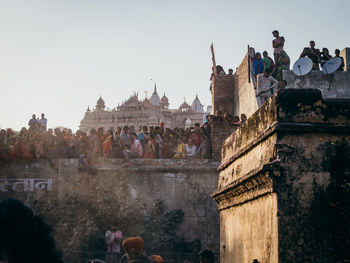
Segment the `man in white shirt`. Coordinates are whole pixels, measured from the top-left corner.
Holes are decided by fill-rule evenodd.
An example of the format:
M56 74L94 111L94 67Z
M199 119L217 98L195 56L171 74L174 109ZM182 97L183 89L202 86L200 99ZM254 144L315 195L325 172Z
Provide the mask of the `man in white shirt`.
M264 73L258 75L257 78L257 88L256 95L258 104L258 108L259 107L268 100L271 96L271 90L275 89L278 83L278 81L271 76L270 76L272 71L269 67L268 69L266 69Z
M185 145L186 147L187 157L191 158L195 157L196 151L196 146L193 142L192 139L189 139L188 142L189 143Z
M47 125L47 118L46 120L45 115L43 112L41 115L41 119L38 120L39 124L41 125L41 129L44 131L46 131Z

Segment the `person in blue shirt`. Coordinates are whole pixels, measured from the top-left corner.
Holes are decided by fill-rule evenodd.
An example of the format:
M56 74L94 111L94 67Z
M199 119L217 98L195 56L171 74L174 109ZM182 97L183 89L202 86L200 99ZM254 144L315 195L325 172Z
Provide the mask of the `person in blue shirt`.
M261 55L258 51L255 55L255 57L253 61L253 73L256 77L259 74L263 73L264 69L263 61L262 60Z

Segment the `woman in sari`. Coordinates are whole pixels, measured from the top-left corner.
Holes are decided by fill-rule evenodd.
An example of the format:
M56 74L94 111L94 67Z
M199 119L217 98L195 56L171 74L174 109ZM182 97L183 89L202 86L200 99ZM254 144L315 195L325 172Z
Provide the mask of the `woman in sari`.
M285 70L289 70L290 66L290 59L286 52L283 50L282 50L278 53L277 58L276 65L276 69L273 75L275 78L275 79L279 81L283 79L282 71Z
M155 158L155 143L154 139L151 138L149 133L147 132L145 133L144 134L144 138L145 142L143 150L143 158L149 158L147 159L154 158Z

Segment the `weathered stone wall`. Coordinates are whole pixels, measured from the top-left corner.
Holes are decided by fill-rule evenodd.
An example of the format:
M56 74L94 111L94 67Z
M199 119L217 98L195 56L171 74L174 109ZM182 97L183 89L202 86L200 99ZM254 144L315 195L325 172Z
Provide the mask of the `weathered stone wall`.
M232 125L228 124L225 122L221 122L213 121L211 124L211 135L212 155L212 159L216 160L220 160L221 158L221 151L223 143L227 137L231 135L239 126L237 125L232 124Z
M220 241L220 262L251 262L255 259L259 259L259 262L277 262L278 256L278 239L277 208L277 199L275 194L270 194L268 195L250 202L243 206L232 207L222 211L220 215L220 230L221 234Z
M219 168L219 189L212 195L219 204L221 223L221 262L248 262L256 257L261 263L268 262L343 262L347 257L346 251L350 244L350 231L348 222L350 218L350 187L348 183L350 178L350 100L323 100L320 91L316 89L287 89L280 92L266 103L224 142L222 162Z
M232 114L234 113L234 107L235 103L233 95L234 93L234 77L231 75L217 75L213 77L211 85L212 101L212 107L211 114L214 115L216 111L221 111L223 115L226 112Z
M144 159L134 160L133 165L130 169L121 167L121 159L110 159L98 162L92 170L82 171L78 169L78 160L74 159L65 160L57 160L58 172L44 160L28 164L13 163L9 168L0 168L0 199L12 197L20 199L33 208L36 212L44 217L55 229L55 235L59 248L63 251L65 262L79 262L84 256L94 257L105 250L104 233L111 225L115 225L123 231L124 237L135 235L141 235L145 240L145 247L148 252L169 254L164 258L173 257L170 253L178 253L191 252L195 240L199 239L203 247L218 251L219 237L219 217L216 205L209 195L215 188L217 180L216 163L208 160L172 160ZM20 179L37 179L52 180L51 190L37 184L39 180L35 181L32 189L24 189Z
M247 53L242 62L234 74L234 100L235 104L234 107L234 115L240 116L240 114L244 114L249 118L258 108L258 106L255 94L254 86L252 80L249 84L248 77L248 55Z
M325 74L320 71L312 71L308 74L304 76L297 76L290 70L283 70L283 79L287 81L288 88L303 89L317 88L321 91L323 99L332 98L342 98L340 99L350 98L350 91L349 87L350 79L350 72L341 72L337 71L332 74L328 75Z

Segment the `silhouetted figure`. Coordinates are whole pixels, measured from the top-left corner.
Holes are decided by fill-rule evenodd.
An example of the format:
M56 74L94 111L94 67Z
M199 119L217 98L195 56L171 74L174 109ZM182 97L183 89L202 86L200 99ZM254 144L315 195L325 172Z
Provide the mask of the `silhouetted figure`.
M44 222L42 218L34 214L32 210L21 202L21 201L13 199L8 199L0 202L0 261L3 261L11 263L22 263L26 262L45 263L62 263L61 257L56 248L55 241L51 235L51 228Z

